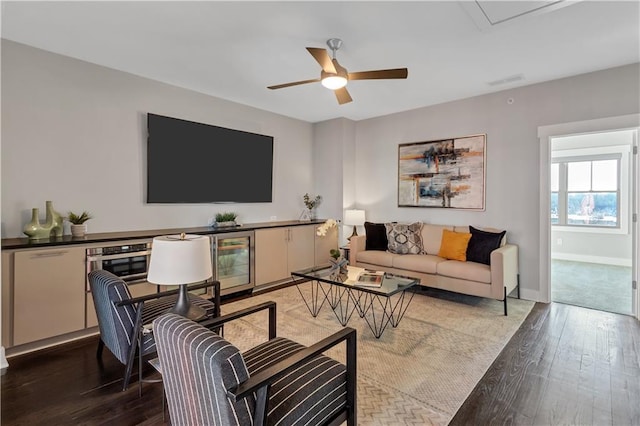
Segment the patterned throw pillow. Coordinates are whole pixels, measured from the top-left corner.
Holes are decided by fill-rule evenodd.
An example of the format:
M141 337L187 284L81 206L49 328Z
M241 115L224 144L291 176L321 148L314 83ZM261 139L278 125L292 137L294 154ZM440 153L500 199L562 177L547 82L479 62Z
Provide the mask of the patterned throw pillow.
M445 229L443 232L440 250L438 256L447 259L462 261L466 261L466 254L469 241L472 237L472 233L462 233L450 231Z
M388 248L389 252L399 254L422 254L424 253L421 235L421 231L423 225L420 221L415 223L408 224L390 223L385 223L388 243Z

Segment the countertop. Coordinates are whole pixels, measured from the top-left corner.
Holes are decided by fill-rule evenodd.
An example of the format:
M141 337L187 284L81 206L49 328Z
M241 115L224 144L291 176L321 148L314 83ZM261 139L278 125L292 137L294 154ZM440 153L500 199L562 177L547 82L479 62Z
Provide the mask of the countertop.
M210 226L186 228L175 228L98 233L89 233L82 237L73 237L70 235L66 235L56 238L37 239L36 240L25 237L21 238L7 238L1 240L1 247L3 250L14 249L22 249L82 244L86 244L124 240L150 238L161 235L178 234L182 233L204 235L256 230L260 229L295 226L300 226L323 223L326 220L320 220L304 221L293 220L289 221L280 221L274 222L252 223L229 227L210 227Z

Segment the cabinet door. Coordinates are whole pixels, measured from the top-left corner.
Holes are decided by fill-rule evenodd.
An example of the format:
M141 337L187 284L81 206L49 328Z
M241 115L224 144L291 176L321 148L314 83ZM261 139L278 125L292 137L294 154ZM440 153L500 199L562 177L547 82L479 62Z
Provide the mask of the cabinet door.
M256 285L259 285L281 280L289 277L289 271L287 265L287 260L288 252L287 247L288 241L288 228L274 228L274 229L255 230L255 271Z
M324 236L319 236L315 233L315 265L323 265L329 263L330 253L330 249L338 249L338 228L337 226L328 230L327 234ZM315 229L317 230L317 228L322 225L316 225Z
M2 315L1 319L2 329L2 345L6 348L11 347L11 328L13 307L11 303L12 299L12 283L13 261L13 251L2 251L2 293L1 297L2 303Z
M312 267L314 266L315 258L315 225L309 225L305 226L295 226L289 228L288 255L288 269L287 274L290 275L290 272Z
M14 346L83 329L85 324L85 248L63 248L21 251L14 253L14 313L13 317L14 335Z

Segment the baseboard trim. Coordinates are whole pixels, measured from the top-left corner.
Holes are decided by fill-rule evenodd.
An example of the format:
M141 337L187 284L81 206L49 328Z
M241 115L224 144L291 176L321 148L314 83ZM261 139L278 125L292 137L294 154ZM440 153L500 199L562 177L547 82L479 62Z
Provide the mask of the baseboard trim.
M541 299L540 292L537 290L533 290L520 287L520 298L523 299L538 302L548 303L548 302Z
M580 262L591 263L604 264L618 266L631 267L632 265L631 259L618 258L597 256L574 254L570 253L558 253L556 252L551 254L551 258L554 260L564 260Z

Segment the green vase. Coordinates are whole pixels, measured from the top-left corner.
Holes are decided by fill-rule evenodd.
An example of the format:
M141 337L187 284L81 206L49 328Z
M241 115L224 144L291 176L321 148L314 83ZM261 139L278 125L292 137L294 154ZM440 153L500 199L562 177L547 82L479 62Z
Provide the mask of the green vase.
M50 235L54 237L61 237L63 233L63 218L58 212L54 210L52 205L52 201L46 201L46 223L45 227L50 228Z
M32 239L36 239L49 238L51 229L48 227L44 227L40 224L39 217L39 208L32 208L32 217L31 221L24 226L23 231L28 237Z

